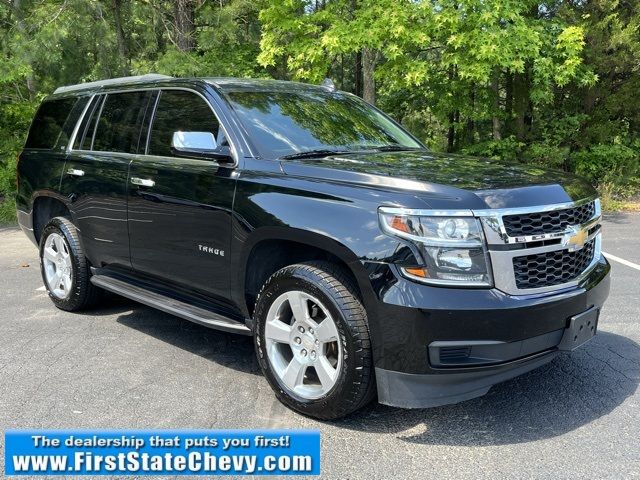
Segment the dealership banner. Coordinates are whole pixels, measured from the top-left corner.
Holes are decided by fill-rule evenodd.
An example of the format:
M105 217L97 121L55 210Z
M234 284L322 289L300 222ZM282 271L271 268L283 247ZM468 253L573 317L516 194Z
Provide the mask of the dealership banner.
M95 431L52 430L40 431L12 430L5 433L5 475L136 475L318 475L320 471L320 433L314 430L164 430L150 431L105 430Z

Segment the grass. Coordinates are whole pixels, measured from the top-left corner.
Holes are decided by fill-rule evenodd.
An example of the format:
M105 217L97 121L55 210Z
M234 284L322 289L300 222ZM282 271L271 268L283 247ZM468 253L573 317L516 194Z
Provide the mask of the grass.
M631 192L623 190L621 194L621 188L611 183L603 183L599 188L599 195L601 199L603 211L607 213L622 212L640 212L640 198L636 189L635 195L632 195L633 191Z
M640 213L640 201L608 200L610 201L603 201L602 208L605 213Z

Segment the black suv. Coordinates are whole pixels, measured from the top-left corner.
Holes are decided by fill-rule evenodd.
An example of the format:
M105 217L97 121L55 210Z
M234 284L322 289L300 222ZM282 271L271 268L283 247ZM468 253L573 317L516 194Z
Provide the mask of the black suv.
M600 205L591 186L573 175L532 166L430 152L391 118L356 97L331 87L276 81L222 78L176 79L156 74L58 88L39 108L19 160L18 219L24 231L40 248L42 276L54 305L69 312L89 307L107 290L212 328L253 336L260 366L279 399L292 409L321 419L337 418L358 409L376 396L381 403L403 407L425 407L453 403L483 395L493 385L547 363L561 351L574 349L595 335L600 310L609 292L609 265L601 253Z

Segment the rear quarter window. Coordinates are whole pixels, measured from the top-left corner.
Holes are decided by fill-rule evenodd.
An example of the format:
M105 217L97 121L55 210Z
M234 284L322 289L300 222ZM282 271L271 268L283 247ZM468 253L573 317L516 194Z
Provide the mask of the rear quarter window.
M75 97L62 99L46 101L42 103L37 112L33 121L26 141L25 148L40 149L57 149L64 150L67 146L76 124L80 117L85 106L88 101L87 97Z

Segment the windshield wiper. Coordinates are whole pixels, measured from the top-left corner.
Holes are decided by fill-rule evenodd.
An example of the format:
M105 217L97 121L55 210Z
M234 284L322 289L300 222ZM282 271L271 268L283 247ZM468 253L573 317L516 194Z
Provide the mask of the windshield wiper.
M342 154L347 154L356 153L353 151L346 150L324 149L317 149L315 150L311 150L285 155L278 158L283 159L296 159L309 158L322 157L331 155Z
M385 146L372 147L373 150L384 152L405 151L416 151L423 150L422 148L416 147L411 147L399 145L383 145Z

